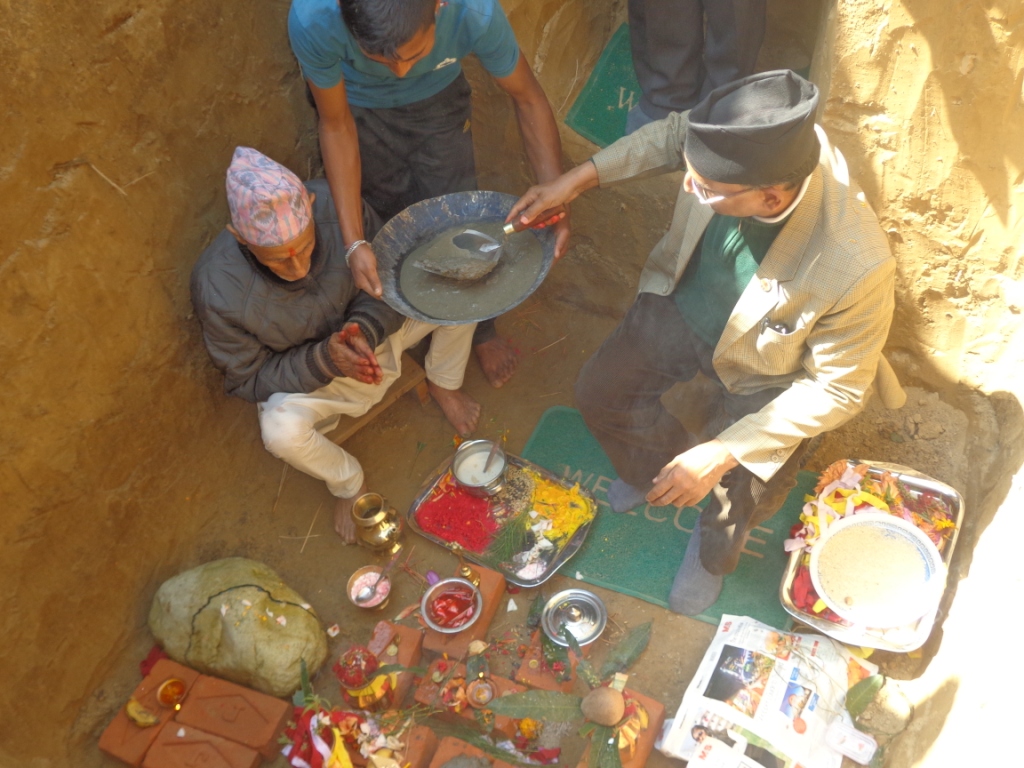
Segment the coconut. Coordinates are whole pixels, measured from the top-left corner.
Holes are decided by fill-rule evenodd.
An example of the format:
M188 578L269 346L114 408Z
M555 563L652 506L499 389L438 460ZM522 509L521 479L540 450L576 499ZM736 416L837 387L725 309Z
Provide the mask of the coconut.
M622 719L625 709L625 703L622 693L611 688L602 686L590 691L582 701L581 708L586 719L603 726L612 726L616 724Z

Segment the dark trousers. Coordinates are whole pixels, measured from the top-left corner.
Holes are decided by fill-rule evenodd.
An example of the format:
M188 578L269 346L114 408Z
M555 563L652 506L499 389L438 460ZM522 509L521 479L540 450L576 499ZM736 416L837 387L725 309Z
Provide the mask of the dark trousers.
M677 382L690 381L699 371L721 386L723 414L713 414L722 429L746 415L759 411L783 390L773 389L745 396L728 393L712 366L713 348L697 337L682 317L672 297L641 293L622 321L582 369L576 387L576 402L588 427L608 455L619 477L636 488L649 488L659 470L698 441L664 408L660 397ZM806 440L766 483L740 464L725 474L713 491L710 501L700 518L702 564L712 574L728 574L735 569L748 532L775 514L796 482L796 475L807 444Z
M386 220L418 201L450 193L477 189L471 126L471 89L464 75L460 73L456 80L436 95L412 104L393 108L374 108L350 107L357 126L362 168L362 196ZM494 320L478 323L473 340L474 346L496 337Z
M670 112L690 109L714 88L753 73L765 32L766 0L629 0L628 14L633 62L642 92L640 107L651 118L662 119Z

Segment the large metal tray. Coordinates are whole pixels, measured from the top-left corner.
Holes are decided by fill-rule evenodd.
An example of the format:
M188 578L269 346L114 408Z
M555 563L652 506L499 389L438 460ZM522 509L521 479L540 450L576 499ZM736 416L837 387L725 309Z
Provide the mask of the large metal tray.
M455 320L433 317L420 310L402 291L400 278L402 265L406 257L418 247L454 226L463 224L470 226L484 222L502 222L517 200L516 196L498 192L474 190L447 194L415 203L390 219L374 237L372 246L377 258L377 267L383 290L382 300L402 315L432 324L456 325L489 319L505 313L522 303L541 285L554 263L555 235L551 228L527 230L541 244L543 256L538 272L529 286L504 306L493 306L470 319ZM458 281L438 280L435 289L455 297L468 289ZM486 283L503 279L500 265Z
M792 584L804 550L791 553L780 587L779 597L784 609L799 622L846 644L898 652L908 652L921 648L931 633L939 608L939 604L928 614L908 626L888 629L879 629L856 626L845 626L822 618L797 608L791 598ZM911 493L930 492L942 498L954 517L956 525L942 554L943 561L948 567L960 530L965 502L960 493L948 485L908 467L890 463L849 459L847 465L869 464L868 474L877 477L888 471L899 479Z
M553 576L582 546L593 523L593 519L579 528L569 539L553 550L545 569L539 576L533 579L523 579L517 576L514 570L504 566L497 567L507 581L519 587L530 588L542 584ZM432 493L451 468L451 458L444 462L430 475L417 494L407 514L409 527L421 536L446 548L451 548L451 543L422 530L416 522L416 514L421 505ZM506 454L508 463L534 472L546 479L559 485L566 489L571 489L574 484L527 460L511 454ZM467 560L494 569L495 565L482 555L462 549L460 551ZM580 494L591 506L591 510L596 513L596 503L588 491L580 487Z

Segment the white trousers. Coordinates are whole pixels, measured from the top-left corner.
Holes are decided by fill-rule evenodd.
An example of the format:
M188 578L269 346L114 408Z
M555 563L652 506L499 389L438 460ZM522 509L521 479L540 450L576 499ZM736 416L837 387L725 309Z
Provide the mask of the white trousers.
M387 390L401 375L401 353L434 331L425 363L426 376L431 382L444 389L456 390L461 388L470 352L475 324L442 327L407 318L402 327L377 347L375 353L383 375L382 383L375 385L363 383L343 376L310 393L275 393L258 406L260 426L265 447L272 454L302 472L325 481L332 495L347 498L355 496L364 482L364 472L356 458L325 437L323 433L332 430L342 416L360 417L382 399Z

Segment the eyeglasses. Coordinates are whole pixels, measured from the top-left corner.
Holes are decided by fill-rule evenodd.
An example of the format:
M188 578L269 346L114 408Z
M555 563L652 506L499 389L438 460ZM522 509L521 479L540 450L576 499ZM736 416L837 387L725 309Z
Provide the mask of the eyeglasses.
M688 175L689 182L691 187L690 191L695 195L700 203L705 205L714 203L733 198L759 188L757 187L749 187L730 193L717 193L698 182L692 175Z

